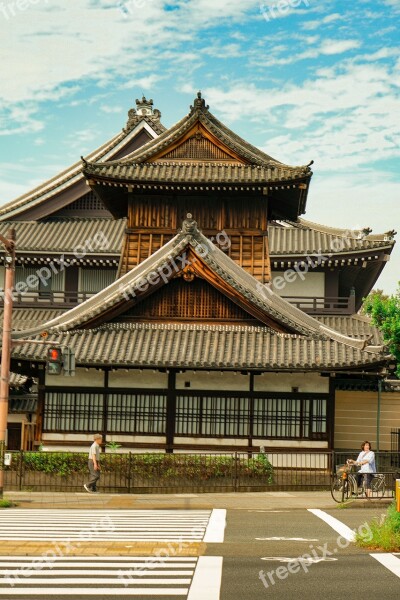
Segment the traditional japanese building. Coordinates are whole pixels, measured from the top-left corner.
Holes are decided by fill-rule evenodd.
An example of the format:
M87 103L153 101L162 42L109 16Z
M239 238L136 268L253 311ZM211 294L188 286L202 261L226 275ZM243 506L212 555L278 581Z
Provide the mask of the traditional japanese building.
M0 232L16 228L17 256L14 325L13 372L38 378L38 391L24 404L19 396L10 397L10 422L14 431L25 422L35 441L49 448L85 448L92 433L98 431L127 449L179 451L189 449L256 450L261 446L277 448L353 448L363 437L375 441L378 403L381 449L390 449L390 428L400 427L399 394L386 392L381 382L389 357L380 335L358 311L393 250L394 231L372 236L371 229L353 231L322 226L303 219L312 175L311 164L287 166L248 143L218 121L199 93L188 115L168 130L160 124L160 113L144 98L136 104L122 133L66 171L31 192L0 208ZM74 348L77 364L75 377L52 376L45 372L46 345L33 343L42 339ZM22 434L20 444L28 445Z

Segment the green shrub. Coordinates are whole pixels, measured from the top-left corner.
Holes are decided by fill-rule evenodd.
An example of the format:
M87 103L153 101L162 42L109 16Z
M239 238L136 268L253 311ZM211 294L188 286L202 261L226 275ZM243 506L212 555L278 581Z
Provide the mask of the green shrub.
M131 454L118 454L113 452L108 454L102 454L100 461L103 475L109 473L126 480L130 477L134 480L146 481L157 480L166 482L179 479L199 482L214 479L223 479L232 480L236 472L237 476L259 480L261 484L271 483L273 479L273 468L266 454L259 454L252 458L220 455L194 454L165 454L159 453ZM24 452L23 457L23 471L28 472L40 472L53 476L59 476L66 478L75 475L85 475L87 471L87 453L59 452ZM13 462L10 468L15 471L20 471L20 454Z
M371 535L366 536L359 533L356 537L356 542L359 546L364 547L383 550L387 552L396 552L400 551L400 512L397 512L395 502L388 509L385 517L379 520L375 518L368 524L371 531Z

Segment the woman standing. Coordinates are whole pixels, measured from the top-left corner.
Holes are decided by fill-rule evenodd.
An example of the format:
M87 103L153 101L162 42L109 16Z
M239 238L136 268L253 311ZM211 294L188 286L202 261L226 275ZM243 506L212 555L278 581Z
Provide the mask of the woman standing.
M375 459L375 455L372 450L371 445L369 441L364 441L361 445L361 451L358 456L356 461L350 459L348 462L349 464L353 464L361 467L357 474L357 484L359 488L362 484L362 478L365 478L366 485L366 489L367 497L371 497L372 494L371 489L371 483L373 475L376 471Z

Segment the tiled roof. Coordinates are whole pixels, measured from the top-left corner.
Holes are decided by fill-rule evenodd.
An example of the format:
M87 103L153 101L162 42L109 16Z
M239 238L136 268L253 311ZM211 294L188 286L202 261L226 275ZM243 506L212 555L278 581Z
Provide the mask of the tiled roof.
M275 293L271 287L263 285L219 249L198 230L196 221L188 217L183 224L182 231L152 255L111 285L79 305L51 320L41 327L30 330L28 335L34 335L44 328L50 332L79 329L101 319L101 315L133 298L143 285L143 281L149 287L157 274L160 281L160 276L170 264L181 264L179 259L189 247L198 260L206 263L216 276L233 290L234 294L241 298L243 302L266 316L265 323L273 321L281 325L285 330L315 338L327 337L363 350L369 340L359 340L346 336L324 324L295 307ZM169 268L169 275L176 274L177 268Z
M283 164L249 143L220 122L208 109L204 100L199 93L188 115L155 139L148 142L128 156L120 160L105 162L101 165L91 161L84 161L83 173L89 178L104 178L122 181L137 182L137 184L156 183L172 186L178 182L194 184L206 184L228 183L239 189L247 185L262 185L268 182L272 183L310 179L312 174L310 164L302 166L291 166ZM164 155L199 126L206 130L228 149L234 153L228 163L211 161L192 162L188 161L162 160ZM244 164L231 164L240 161L233 156L240 157Z
M355 366L372 365L380 360L379 356L350 347L342 343L328 339L316 340L300 336L274 333L265 327L177 324L110 323L93 330L83 330L61 334L53 333L47 340L67 344L75 349L77 363L90 366L106 365L110 366L153 367L212 368L242 369L247 368L269 370L281 369L296 370L350 368ZM13 348L13 358L45 361L45 347L26 343Z
M12 326L14 331L23 331L40 325L64 313L66 310L56 309L34 308L13 308L13 317ZM0 313L1 319L3 314L3 310L1 308Z
M26 221L0 222L0 233L4 235L11 226L16 228L18 252L36 252L73 253L76 248L81 246L82 240L93 240L97 234L101 233L108 242L107 247L96 247L93 254L120 255L126 223L126 219L117 219L63 218L52 221L44 222ZM270 254L271 258L288 256L292 254L301 256L320 252L325 255L346 254L354 252L385 248L391 249L395 242L393 238L389 238L386 234L369 235L362 238L346 238L346 243L342 245L335 243L338 239L337 235L322 233L316 230L296 227L296 225L285 227L271 224L268 229Z
M120 219L116 220L104 218L64 218L45 222L28 221L0 222L0 233L4 235L11 226L16 229L17 252L33 252L64 253L73 252L77 249L81 252L84 247L88 254L100 254L120 256L123 237L126 226L126 219Z
M0 220L11 219L19 213L24 211L29 207L36 206L84 179L81 169L82 165L81 161L75 163L70 167L27 193L0 207ZM100 161L110 159L119 152L135 138L146 122L146 128L152 130L155 137L160 131L155 131L154 127L148 123L148 119L142 118L137 126L131 129L124 129L110 140L86 156L88 159L94 161ZM161 125L162 130L166 129Z
M84 218L71 218L63 217L56 220L42 221L8 221L0 222L0 233L4 235L12 225L16 230L18 252L56 252L73 253L75 248L81 245L83 240L93 240L97 234L102 233L109 242L106 249L99 249L94 253L114 254L120 256L126 223L126 219ZM355 251L392 247L395 243L393 238L384 233L365 236L361 238L347 238L342 245L337 243L338 234L346 230L336 230L338 233L331 233L321 232L322 225L311 224L317 228L304 227L304 220L300 219L298 223L289 224L285 226L270 224L268 228L270 254L272 258L289 255L303 255L321 252L325 254L331 253L333 249L346 254Z
M149 183L172 187L177 183L191 184L196 188L205 190L208 184L229 184L233 187L239 189L244 186L254 186L260 189L267 183L275 183L297 181L310 177L309 167L291 167L277 163L265 165L247 165L211 162L162 162L143 163L121 161L114 163L99 163L85 164L83 171L88 179L110 179L123 182L134 182L138 185Z
M258 165L264 165L272 163L283 166L286 166L254 146L239 136L227 127L221 122L208 110L209 108L199 92L189 113L174 125L163 133L155 140L150 141L124 159L130 162L138 163L150 160L154 156L167 149L174 143L182 139L184 135L192 130L196 123L200 123L227 147L245 159L248 163Z
M326 255L334 255L340 253L351 253L357 251L363 251L387 247L392 248L395 242L393 238L394 232L370 235L364 235L362 231L356 231L331 228L304 220L299 218L297 222L284 223L283 225L270 224L268 228L270 251L270 256L284 256L292 254L303 254L320 253Z
M9 413L36 413L38 400L37 395L30 395L24 396L22 395L17 397L10 396L9 401Z

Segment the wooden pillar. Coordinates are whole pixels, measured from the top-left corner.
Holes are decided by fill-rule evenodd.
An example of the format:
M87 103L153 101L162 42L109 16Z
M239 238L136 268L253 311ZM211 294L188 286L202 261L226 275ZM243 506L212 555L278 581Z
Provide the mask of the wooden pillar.
M168 389L167 396L166 419L166 453L172 453L173 451L176 419L176 373L174 370L170 370L168 374Z
M254 411L254 373L250 373L249 380L249 432L248 441L249 451L253 444L253 433Z
M329 449L332 450L334 449L335 439L334 440L335 428L335 379L331 375L329 378L329 395L327 403L327 433Z
M104 372L104 383L103 406L103 426L102 431L103 441L102 439L103 447L103 452L105 449L105 445L107 442L108 417L108 406L109 384L109 369L105 367Z

